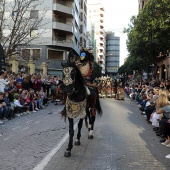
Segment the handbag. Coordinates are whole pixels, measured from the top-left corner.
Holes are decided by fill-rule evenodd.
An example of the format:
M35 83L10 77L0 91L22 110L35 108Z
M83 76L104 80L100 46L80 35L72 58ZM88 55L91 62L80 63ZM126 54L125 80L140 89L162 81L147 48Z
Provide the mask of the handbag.
M30 99L28 99L30 98L26 99L26 103L30 103Z

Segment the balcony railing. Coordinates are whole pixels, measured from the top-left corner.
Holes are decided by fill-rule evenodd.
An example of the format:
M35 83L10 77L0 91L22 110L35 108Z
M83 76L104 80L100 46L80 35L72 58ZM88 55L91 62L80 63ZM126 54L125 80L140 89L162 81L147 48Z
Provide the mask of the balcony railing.
M73 48L73 44L72 39L68 39L61 37L54 37L53 40L53 45L61 46L64 47Z
M67 3L62 1L54 1L53 8L53 10L58 11L69 14L73 16L74 16L74 10L72 4Z
M69 32L73 32L73 28L72 24L67 24L59 22L53 22L53 29L56 29L65 31Z
M55 0L52 2L62 5L69 7L72 7L72 4L65 1L59 0Z

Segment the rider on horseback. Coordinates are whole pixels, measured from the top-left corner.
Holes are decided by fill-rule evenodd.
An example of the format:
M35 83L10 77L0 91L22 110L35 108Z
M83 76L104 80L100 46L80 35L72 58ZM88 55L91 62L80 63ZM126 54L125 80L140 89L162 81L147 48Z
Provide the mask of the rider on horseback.
M76 61L76 63L84 79L86 88L87 89L88 99L89 109L87 111L89 119L89 138L92 139L93 137L92 132L93 134L93 130L96 113L96 103L99 97L98 96L98 91L96 87L97 86L95 82L94 82L96 77L95 77L93 65L94 65L94 58L93 54L87 51L83 50L82 51L80 54L80 56L79 60Z

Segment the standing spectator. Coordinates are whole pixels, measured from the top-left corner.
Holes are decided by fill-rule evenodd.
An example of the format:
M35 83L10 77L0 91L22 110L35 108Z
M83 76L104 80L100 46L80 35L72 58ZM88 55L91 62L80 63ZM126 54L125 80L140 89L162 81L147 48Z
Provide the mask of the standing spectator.
M18 73L16 78L16 82L19 83L21 83L21 85L23 81L22 74L20 73Z
M33 89L36 91L40 91L41 90L42 82L40 74L39 76L38 74L35 78L33 83L34 85L33 84Z
M50 80L51 86L51 99L53 103L55 100L56 90L57 86L56 85L56 80L55 82L54 78L53 76Z
M4 93L4 88L5 90L6 85L8 85L10 81L9 82L10 78L7 80L5 79L7 75L7 73L6 72L1 70L0 73L0 92Z
M31 88L32 88L32 83L29 76L26 76L23 80L22 87L23 89L28 90Z
M43 102L43 105L47 106L48 99L46 94L43 89L42 87L39 93L40 96Z

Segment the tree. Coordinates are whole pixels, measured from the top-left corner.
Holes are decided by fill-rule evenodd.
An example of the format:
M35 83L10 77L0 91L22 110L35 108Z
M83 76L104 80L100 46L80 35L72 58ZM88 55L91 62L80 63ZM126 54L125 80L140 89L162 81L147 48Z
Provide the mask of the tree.
M42 11L38 11L37 8L39 6L43 3L43 1L27 0L16 0L14 1L6 1L0 2L0 41L2 45L5 50L5 57L9 57L16 52L17 47L22 45L23 47L28 45L42 35L45 31L43 28L47 23L44 22L44 19L46 11L45 9L42 9Z
M94 71L95 77L101 77L102 73L102 71L101 73L102 69L99 64L94 61Z
M168 0L150 0L146 5L143 11L140 12L137 17L133 16L131 19L131 23L130 23L128 28L124 30L127 33L128 37L127 44L127 48L129 52L129 57L138 67L140 63L140 65L146 68L149 68L149 64L150 65L154 64L155 67L159 67L157 63L158 63L162 60L167 56L167 51L169 50L170 46L170 1ZM162 56L163 57L158 57L161 52ZM127 62L133 64L131 65L135 65L130 62Z

